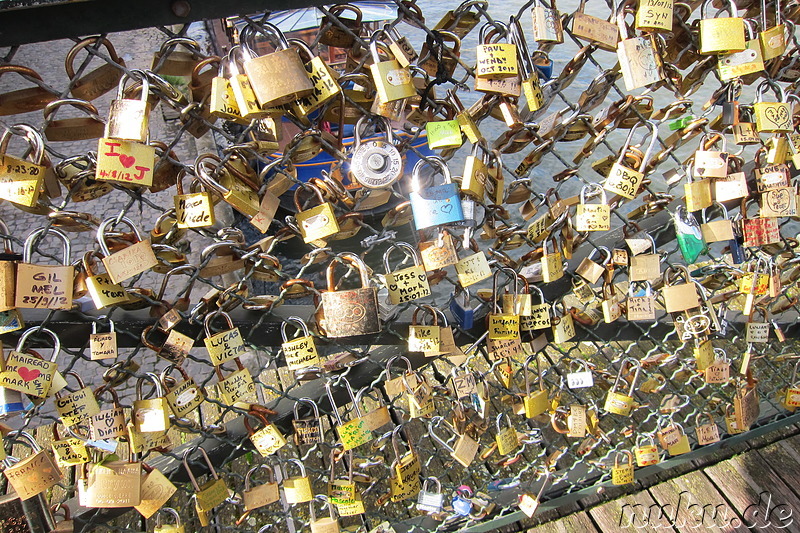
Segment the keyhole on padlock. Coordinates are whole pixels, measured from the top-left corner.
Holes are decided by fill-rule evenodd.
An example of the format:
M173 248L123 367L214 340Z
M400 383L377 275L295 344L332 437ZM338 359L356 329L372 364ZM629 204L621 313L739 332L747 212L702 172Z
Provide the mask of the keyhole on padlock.
M376 172L381 172L386 169L387 163L387 158L380 154L376 153L371 154L367 160L367 164L370 170Z

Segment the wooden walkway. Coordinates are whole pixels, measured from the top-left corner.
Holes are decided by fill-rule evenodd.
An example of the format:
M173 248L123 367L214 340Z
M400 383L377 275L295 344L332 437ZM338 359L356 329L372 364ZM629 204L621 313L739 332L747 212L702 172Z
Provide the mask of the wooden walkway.
M575 503L571 513L559 518L541 517L545 522L527 532L532 533L569 533L631 531L651 531L684 533L702 531L729 532L800 532L800 437L797 426L790 426L731 449L710 461L706 460L701 464L688 464L671 479L652 480L650 486L634 485L635 492L616 497L618 492L626 489L615 487L592 498Z

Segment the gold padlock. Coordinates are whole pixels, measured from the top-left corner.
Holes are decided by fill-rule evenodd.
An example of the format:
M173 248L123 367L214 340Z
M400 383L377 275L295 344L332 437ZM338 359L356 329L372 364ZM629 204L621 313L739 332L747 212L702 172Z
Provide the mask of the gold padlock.
M109 116L103 137L118 140L146 143L149 136L149 120L150 106L148 99L150 92L150 83L146 74L138 70L133 70L126 74L119 80L117 96L112 102L109 111ZM124 96L126 82L132 78L141 82L141 94L139 99L129 99Z
M623 416L629 416L634 404L633 394L636 388L636 384L641 370L641 365L635 358L624 358L613 386L608 392L604 406L605 410L612 413ZM635 368L635 370L626 394L617 391L620 385L620 381L625 373L626 381Z
M701 17L699 29L700 37L699 53L705 55L743 51L746 47L744 19L736 16L736 6L732 0L726 0L724 9L728 11L729 17L708 17L707 9L708 5L712 0L704 0L701 9Z

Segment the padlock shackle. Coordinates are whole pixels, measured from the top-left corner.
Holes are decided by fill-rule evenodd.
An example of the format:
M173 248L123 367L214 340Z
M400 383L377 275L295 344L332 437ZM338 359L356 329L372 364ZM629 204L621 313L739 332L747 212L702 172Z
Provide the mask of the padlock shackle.
M417 321L420 311L430 314L433 318L433 322L432 326L438 326L438 315L435 308L427 304L420 304L414 311L412 315L412 321L411 325L428 325Z
M454 453L454 448L448 444L445 440L435 433L434 428L441 426L445 427L449 431L455 436L457 436L457 434L448 421L441 416L435 416L428 420L428 431L431 437L446 449L450 453Z
M50 337L53 342L53 354L51 357L50 361L54 363L61 350L61 344L60 340L55 332L47 328L40 326L35 326L27 329L21 334L14 350L21 353L26 353L24 350L25 344L29 337L35 333L41 333Z
M101 45L105 47L112 61L119 65L124 66L124 63L117 53L111 41L104 37L98 36L93 36L84 39L75 44L69 51L65 59L65 70L68 77L71 80L75 78L75 73L74 62L78 52L85 48L95 45L99 41Z
M154 385L155 393L159 398L164 396L164 391L162 386L162 382L159 377L159 376L151 372L146 372L145 374L137 379L136 388L136 400L144 400L143 391L144 380L150 380Z
M396 355L388 358L386 365L386 369L387 379L391 379L391 368L396 360L401 361L405 361L406 365L406 372L410 373L414 371L413 367L410 361L407 357L400 355Z
M189 478L196 492L201 490L199 485L188 463L188 459L194 450L199 450L201 453L212 477L216 480L220 479L205 449L198 445L195 449L188 449L183 453L182 462Z
M447 164L441 157L435 156L427 156L429 157L420 158L415 164L412 171L411 190L418 193L421 189L420 182L420 175L422 170L426 165L439 168L444 178L444 183L452 183L452 179L450 170Z
M97 230L96 235L97 241L104 256L108 257L112 254L105 239L106 239L105 233L108 228L121 224L126 225L133 233L138 243L142 241L141 233L132 220L125 216L119 217L111 217L102 221Z
M222 317L226 322L228 329L223 331L233 330L235 326L231 317L231 316L220 308L215 311L215 312L207 314L204 320L204 331L206 336L209 337L213 335L211 331L211 322L218 317Z
M43 165L45 156L45 143L41 134L37 130L26 124L16 124L5 129L0 137L0 153L7 154L9 145L12 135L16 135L23 136L30 146L26 154L30 153L31 147L34 154L26 156L32 162L38 165Z
M325 384L326 393L331 404L332 410L340 426L343 424L341 417L338 410L339 409L335 401L332 388L333 380L327 380ZM356 417L360 418L362 415L360 408L357 402L351 385L349 381L346 377L342 376L337 380L337 384L343 382L353 404L353 410L355 411Z
M406 258L411 258L415 266L419 266L423 263L416 248L407 242L397 241L388 247L383 256L383 262L386 274L392 273L389 259L392 252L396 250L400 250L405 254Z
M272 466L266 463L261 463L250 468L245 475L244 486L244 491L246 492L250 490L251 486L251 478L254 473L259 470L265 469L269 472L269 476L268 483L275 483L275 475L274 470Z
M737 17L738 8L733 0L722 0L725 2L723 7L717 11L717 15L718 14L723 11L727 11L730 17ZM701 6L701 19L707 19L707 5L713 0L704 0ZM717 18L716 16L712 18Z
M87 114L93 119L104 124L105 124L105 120L99 116L99 113L96 107L90 102L74 98L66 98L55 100L47 104L43 110L43 116L45 121L50 121L55 112L62 106L69 105Z
M294 402L293 411L295 420L300 420L299 408L301 404L306 404L310 405L314 414L314 418L319 421L320 419L320 414L319 409L315 401L308 397L303 397L298 399Z
M348 264L359 271L362 288L368 288L370 285L369 276L366 265L361 258L351 252L341 252L334 256L329 263L326 269L326 278L328 291L334 292L336 284L334 278L334 268L336 263Z
M298 325L297 329L303 333L301 337L305 337L309 336L309 331L307 326L305 322L299 317L295 316L291 316L284 319L281 324L281 336L284 344L289 341L287 333L287 327L289 323L293 323Z
M399 464L402 456L399 449L399 437L400 431L404 430L404 423L401 423L393 428L391 432L391 442L395 457L393 464ZM414 453L414 449L410 440L406 440L405 444L409 452Z
M168 507L161 507L156 514L156 521L155 525L156 529L162 526L162 513L168 514L172 516L175 521L175 526L179 528L182 524L180 515L174 508Z
M536 364L537 374L537 379L540 391L545 391L543 380L540 363L538 356L538 354L531 354L525 361L523 365L524 375L525 379L526 395L530 396L531 392L531 385L529 367L530 363L535 360Z
M630 375L631 371L635 368L635 373L632 381L626 395L629 397L633 397L636 385L642 368L640 362L634 358L628 357L623 359L618 373L610 392L617 392L619 383L623 376L623 374L626 376Z

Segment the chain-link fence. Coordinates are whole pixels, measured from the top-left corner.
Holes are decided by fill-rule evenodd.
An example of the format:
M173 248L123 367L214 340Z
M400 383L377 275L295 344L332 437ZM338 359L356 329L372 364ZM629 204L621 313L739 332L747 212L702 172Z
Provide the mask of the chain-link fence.
M197 31L188 27L102 35L118 46L116 54L100 39L84 42L85 60L76 61L71 81L49 69L35 44L10 48L2 64L31 67L41 75L19 71L36 99L68 98L99 64L114 81L121 72L150 84L150 141L158 141L154 187L131 187L97 178L97 140L54 141L55 113L42 120L40 109L3 120L12 140L3 153L19 156L36 135L18 125L27 123L46 136L46 156L62 189L59 197L50 181L37 206L20 212L7 202L0 206L14 251L35 228L67 231L78 272L73 310L24 309L5 313L8 332L16 320L54 330L61 342L57 369L78 374L89 387L113 387L131 423L143 423L127 410L138 399L157 396L148 376L180 363L161 379L172 390L188 377L205 390L205 402L185 412L175 406L167 433L149 433L138 459L161 472L178 488L165 504L176 509L187 531L200 530L194 488L182 463L185 452L209 500L209 470L197 448L202 446L231 496L206 516L213 528L226 531L301 531L311 520L300 478L308 476L311 493L335 500L341 527L373 529L386 522L399 531L454 530L513 517L520 528L530 524L531 499L547 500L611 481L613 464L653 443L662 459L695 447L729 435L788 417L786 389L794 385L796 300L794 133L761 134L762 141L747 142L725 115L735 109L744 124L764 78L794 96L797 49L794 2L782 7L788 48L758 71L734 77L717 69L717 55L698 55L698 3L676 4L671 33L649 33L663 62L660 82L625 91L618 57L600 34L588 45L586 26L609 30L611 5L560 5L565 43L536 42L530 27L534 2L512 7L469 1L436 26L442 7L398 0L386 34L406 36L421 56L410 70L426 103L408 101L396 128L396 145L407 161L430 160L424 123L446 119L445 91L454 90L488 141L489 183L504 174L500 198L463 199L466 222L448 225L449 234L412 228L410 168L379 206L333 183L349 179L338 160L351 158L354 147L327 133L340 104L354 116L371 116L371 103L350 87L316 115L286 114L278 162L268 120L230 122L209 116L208 101L195 99L200 76L168 75L168 52L149 63L162 41ZM254 217L223 192L214 191L216 222L204 228L177 228L173 201L175 181L200 176L263 200L283 182L294 185L310 151L332 156L320 185L339 220L340 234L304 245L296 214L316 204L315 199L293 211L290 191L272 222L263 202ZM729 152L723 173L705 183L739 228L754 216L739 210L739 199L762 195L761 214L769 204L781 235L772 242L756 242L752 234L711 236L704 252L700 230L678 207L702 197L688 182L686 160L698 150ZM384 253L400 241L419 249L451 239L461 259L482 251L492 270L475 284L452 266L429 269L430 296L391 306L385 280ZM379 288L380 332L351 338L329 335L340 314L326 307L326 336L316 317L324 291L359 286L359 272L337 265L335 287L328 287L324 269L343 251L355 252L368 266L370 283ZM492 29L531 49L528 76L541 79L541 99L492 94L473 91L478 39ZM129 300L96 312L89 277L103 270L96 234L104 219L110 252L124 250L138 239L123 222L123 216L152 241L157 265L123 283ZM76 491L88 469L69 466L59 484L45 492L50 503L67 502L79 531L149 531L157 523L128 507L92 509L79 505ZM50 400L8 419L9 425L31 432L42 447L68 434ZM371 34L352 30L330 7L317 10L354 43L347 48L347 72L369 71ZM506 301L502 319L520 313L520 335L497 335L491 273L497 275L496 297L531 286L532 301L521 309ZM431 313L454 334L441 333L438 350L409 349L410 327ZM201 341L237 327L244 346L227 350L240 356L218 366ZM578 231L575 213L600 200L601 185L611 219L608 231ZM299 324L307 324L321 359L281 349ZM31 263L62 262L61 244L49 233L30 247ZM220 32L184 57L184 65L227 52ZM455 177L467 166L472 143L441 151ZM229 33L262 32L267 16L242 16L230 21ZM119 348L116 357L89 343L90 334L108 332L112 321ZM629 189L613 185L615 162L645 175ZM764 22L757 21L760 2L738 8L764 31L778 24L770 2ZM114 98L114 90L94 100L94 127ZM90 449L108 452L115 446L91 434ZM2 88L18 88L11 69L3 66ZM269 496L252 489L277 481L281 489ZM321 496L314 502L317 520L329 514ZM474 236L474 252L462 249L464 233ZM275 501L246 512L244 506L258 499ZM128 458L128 441L119 439L117 455ZM781 142L789 166L765 168L779 162ZM89 439L83 420L70 432ZM460 51L455 52L447 31L460 36ZM104 391L96 394L106 410L112 398ZM13 455L28 456L26 445L14 444ZM27 347L40 351L36 330ZM322 30L307 43L316 52ZM261 428L277 427L283 441ZM228 377L227 395L215 385ZM74 376L67 376L69 390L77 390Z

